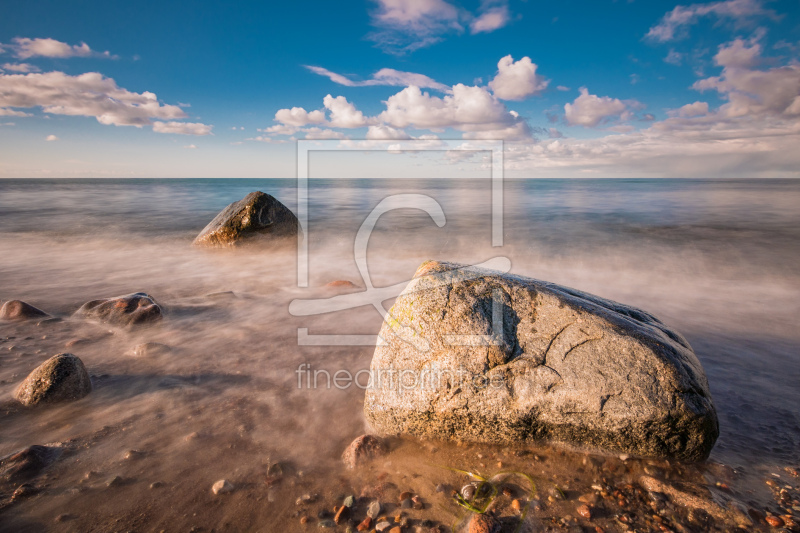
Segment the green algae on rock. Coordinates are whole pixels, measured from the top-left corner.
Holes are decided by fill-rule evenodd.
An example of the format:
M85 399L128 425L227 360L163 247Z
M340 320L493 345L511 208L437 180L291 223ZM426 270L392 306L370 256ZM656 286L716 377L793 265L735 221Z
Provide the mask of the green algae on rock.
M687 341L653 316L641 310L548 282L457 264L430 261L423 264L393 306L383 324L371 366L371 380L366 392L364 410L368 422L377 434L409 434L428 438L493 443L553 442L649 456L698 460L707 458L719 434L718 422L704 371Z
M297 236L299 226L297 218L290 210L274 197L261 191L256 191L249 194L241 200L230 204L215 217L200 233L193 242L194 246L215 247L227 247L256 242L258 238L271 237L288 237Z
M14 396L22 405L31 406L46 403L53 403L80 399L89 394L92 389L91 381L83 362L75 355L68 353L61 353L47 360L29 374L16 390Z

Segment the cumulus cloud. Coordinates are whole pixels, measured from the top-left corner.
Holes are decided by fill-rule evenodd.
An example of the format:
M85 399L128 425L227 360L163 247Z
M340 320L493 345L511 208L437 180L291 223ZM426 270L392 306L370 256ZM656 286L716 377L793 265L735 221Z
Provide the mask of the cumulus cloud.
M25 73L40 72L40 69L37 67L28 63L20 63L14 64L10 63L6 63L2 65L2 69L13 72L21 73Z
M312 127L304 130L305 134L305 139L311 140L336 139L347 139L347 137L344 133L329 129L322 128L316 127Z
M700 80L694 83L692 87L699 91L713 90L728 101L716 112L723 117L765 116L778 117L795 117L800 115L800 64L793 62L784 66L761 70L754 68L759 62L761 47L757 42L747 43L739 38L726 45L722 45L714 58L716 64L723 67L721 75Z
M505 4L491 7L490 7L469 23L470 30L471 34L492 32L505 26L510 22L510 16L508 6Z
M511 55L507 55L498 61L498 71L495 77L488 84L493 93L499 98L507 100L521 100L540 93L547 88L549 81L537 74L537 66L527 55L515 63Z
M322 67L312 66L306 66L307 69L319 75L326 76L332 81L338 84L350 87L379 86L402 86L415 85L422 88L429 88L441 91L445 91L449 90L449 86L438 82L425 75L416 73L399 71L394 69L386 68L381 69L374 74L370 79L360 81L352 80L344 75L338 74Z
M150 92L136 93L117 86L116 82L97 73L87 73L76 76L70 76L62 72L55 72L6 75L0 73L0 109L4 109L3 114L14 116L27 116L7 108L28 108L39 107L46 113L63 115L95 117L100 124L121 126L130 125L139 127L153 124L152 119L170 120L186 118L185 114L179 107L160 103L156 95ZM185 129L204 132L199 134L205 135L210 132L210 126L193 124Z
M49 142L57 141L60 139L55 135L51 135L48 135L45 140Z
M330 118L329 125L338 128L357 128L366 126L370 121L365 117L363 113L356 108L354 104L348 102L344 96L333 97L329 94L324 97L323 101L324 107L330 111Z
M603 121L609 118L623 116L627 110L627 105L619 99L611 98L607 96L600 97L590 94L587 88L580 87L580 96L570 103L564 105L566 121L571 125L581 125L587 127L594 127Z
M385 125L383 124L370 126L366 135L366 139L371 140L408 140L412 138L411 136L407 134L404 130Z
M709 107L707 102L696 101L696 102L682 106L678 110L670 112L671 116L689 117L693 117L705 115L709 114Z
M33 57L66 58L73 57L92 57L115 58L108 51L100 52L92 50L87 44L83 42L79 45L72 45L50 38L24 38L18 37L13 39L11 44L3 46L10 48L19 59L27 59Z
M760 0L728 0L703 4L694 4L687 6L677 6L671 11L665 14L657 25L651 27L645 37L658 42L665 42L684 37L686 33L686 27L695 24L703 17L712 16L722 20L731 20L741 24L762 16L776 17L774 11L765 9Z
M685 55L671 48L667 55L664 59L664 62L674 65L681 66L684 56Z
M303 107L294 107L290 109L281 109L275 113L275 120L285 125L300 127L310 124L319 124L325 122L325 115L323 111L319 110L314 110L308 113Z
M213 126L200 123L195 123L177 122L173 121L169 122L163 122L157 121L153 123L153 131L159 133L190 135L202 136L211 134Z
M432 96L418 87L410 86L390 97L386 102L386 109L377 117L381 122L397 128L413 127L422 129L441 130L451 128L464 132L480 132L494 138L518 138L529 137L529 131L524 121L516 114L510 111L492 94L484 88L457 84L452 88L452 95L447 95L442 98Z
M11 109L4 108L0 107L0 116L7 116L26 117L33 116L29 113L23 112Z

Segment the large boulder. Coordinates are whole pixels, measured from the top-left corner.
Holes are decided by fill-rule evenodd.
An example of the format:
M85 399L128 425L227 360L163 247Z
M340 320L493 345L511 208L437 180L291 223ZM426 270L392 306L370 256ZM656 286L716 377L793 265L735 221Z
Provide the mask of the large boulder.
M391 309L382 328L371 366L372 378L366 392L364 411L369 424L377 434L410 434L423 437L503 444L548 441L641 455L699 460L707 457L719 433L718 422L703 369L686 339L644 311L552 283L471 267L431 261L423 264Z
M18 300L11 300L4 303L0 309L0 319L4 320L15 321L43 318L48 318L50 315L43 311L25 302Z
M30 373L16 390L14 396L22 405L31 406L43 403L53 403L81 399L92 391L91 381L87 371L81 360L73 354L63 353L50 358Z
M249 194L243 199L229 205L214 218L200 233L193 242L194 246L217 247L226 247L255 242L260 238L288 237L297 236L299 226L297 217L285 206L271 195L258 191Z
M76 316L97 320L106 323L119 326L125 326L157 322L163 318L162 310L153 297L145 293L135 293L127 295L90 301L82 305L76 312Z

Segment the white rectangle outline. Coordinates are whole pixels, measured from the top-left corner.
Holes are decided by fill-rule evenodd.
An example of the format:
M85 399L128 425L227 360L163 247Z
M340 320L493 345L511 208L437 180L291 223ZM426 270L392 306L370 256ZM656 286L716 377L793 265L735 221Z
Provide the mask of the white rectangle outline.
M381 141L377 140L353 141L331 140L297 140L297 217L302 231L298 232L297 283L298 288L307 288L309 275L308 252L308 188L309 170L308 166L309 152L314 151L383 151L387 152L420 151L491 151L491 189L492 247L503 247L503 140L491 140L468 141L460 140L424 140L414 139Z

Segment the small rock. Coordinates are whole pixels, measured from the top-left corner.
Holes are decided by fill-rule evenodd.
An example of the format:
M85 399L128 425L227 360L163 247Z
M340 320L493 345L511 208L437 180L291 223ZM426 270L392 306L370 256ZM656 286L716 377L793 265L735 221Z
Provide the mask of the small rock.
M514 499L511 503L511 507L514 511L518 512L521 511L522 505L519 499Z
M497 533L500 529L500 524L491 516L487 514L474 514L469 522L468 533Z
M349 515L349 507L342 505L336 512L334 519L335 524L341 524Z
M382 509L380 502L376 500L371 503L368 508L367 513L368 517L374 520L378 517Z
M397 526L390 529L389 533L402 533L402 528Z
M400 502L400 507L404 509L408 509L412 508L413 504L411 500L412 499L405 499Z
M383 520L385 521L378 522L375 527L376 531L380 532L379 533L389 529L391 527L391 523L387 521Z
M26 483L19 486L14 492L12 496L12 501L16 501L33 495L39 492L39 489L32 485L27 483Z
M353 495L349 495L344 499L343 504L345 507L349 508L353 508L353 507L355 503L355 499Z
M318 522L318 527L321 528L335 528L336 524L333 520L329 519L323 519Z
M582 517L588 520L590 520L592 516L592 509L587 505L586 504L582 504L576 509L577 513Z
M19 300L12 300L4 303L0 309L0 319L11 321L19 321L33 319L39 319L51 316L39 309L31 305Z
M296 500L296 505L301 505L313 503L316 499L316 495L314 495L306 493L307 494L304 494Z
M765 517L766 522L772 527L781 527L784 525L784 521L779 517L772 515Z
M407 499L411 499L413 495L413 493L409 491L405 491L400 494L399 499L400 502Z
M73 519L76 517L74 515L65 513L66 514L60 514L56 517L55 521L58 523L62 523Z
M149 486L150 489L155 489L160 488L164 486L164 483L161 481L156 481L152 483Z
M82 398L89 394L93 388L87 371L81 360L73 354L61 353L47 360L29 374L16 390L14 396L21 403L26 406L75 400Z
M440 493L446 491L447 489L446 485L442 484L437 484L435 488L435 492Z
M460 493L464 500L470 501L474 497L476 490L476 486L471 483L462 487Z
M80 344L83 344L89 342L87 339L81 338L75 338L70 340L65 343L65 347L70 348Z
M357 526L357 531L367 531L371 528L372 519L369 515Z
M380 456L386 453L386 446L382 439L371 435L362 435L354 440L345 450L342 455L342 460L348 468L353 469L364 460Z
M600 497L595 493L587 493L582 495L577 499L581 502L590 505L595 505Z
M310 518L309 517L304 515L300 519L300 523L303 524L307 524L310 520Z
M117 475L106 481L106 486L109 487L113 487L121 485L123 483L123 479L121 476Z
M166 354L172 351L171 347L165 344L154 342L147 342L136 345L131 352L135 357L141 357L156 356Z
M129 460L138 459L145 455L144 452L137 450L130 450L125 454L124 459Z
M87 302L76 311L75 315L80 317L97 320L114 325L125 326L157 322L163 318L162 309L150 295L140 292L116 297L94 300Z
M224 494L233 492L234 487L231 483L224 479L221 479L214 483L212 487L212 492L216 495L220 494Z

